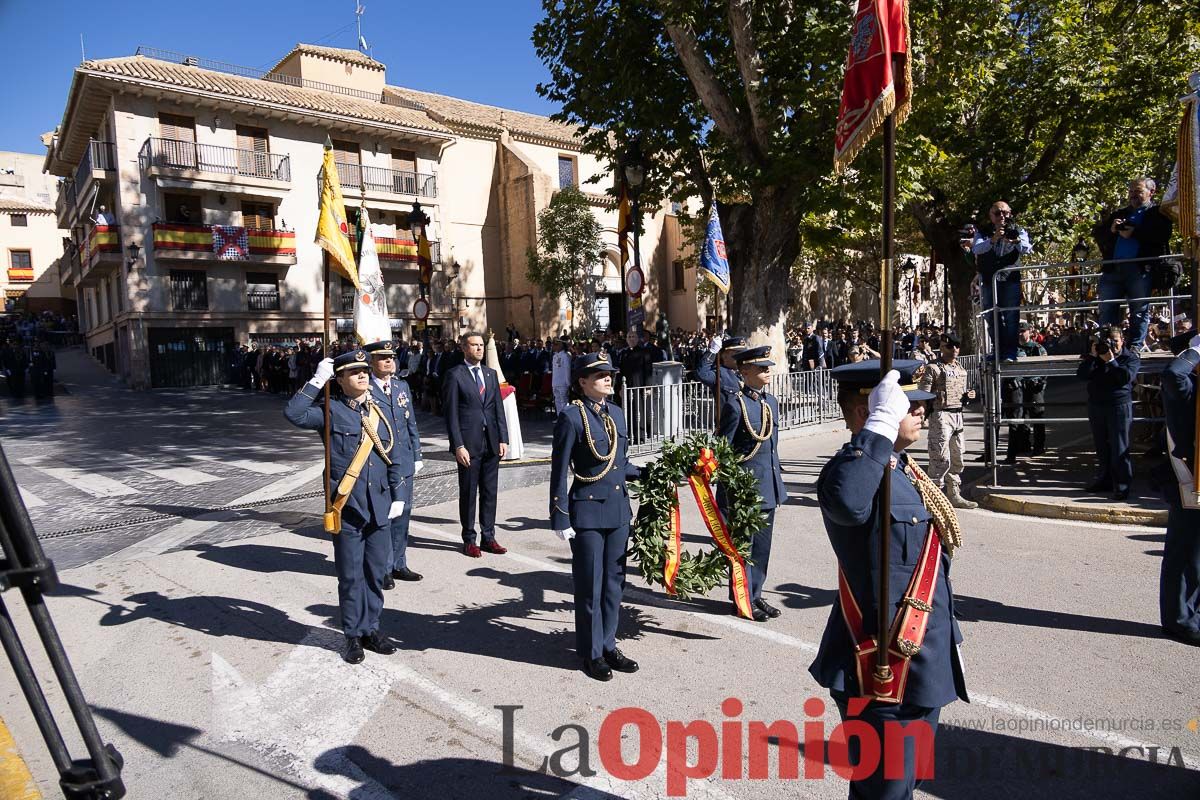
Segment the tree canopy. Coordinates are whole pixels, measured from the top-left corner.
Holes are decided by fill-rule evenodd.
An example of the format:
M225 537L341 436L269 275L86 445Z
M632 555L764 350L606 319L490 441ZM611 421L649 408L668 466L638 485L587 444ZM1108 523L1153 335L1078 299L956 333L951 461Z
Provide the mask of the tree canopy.
M772 0L544 0L545 18L534 28L533 41L551 76L538 91L562 106L559 118L583 126L586 149L614 159L626 142L637 136L653 164L647 178L647 197L719 199L732 267L735 320L747 333L776 325L790 298L783 286L803 251L820 261L879 236L879 144L860 153L854 169L836 179L831 172L833 133L854 4ZM1056 258L1070 248L1104 206L1116 207L1127 179L1144 173L1166 183L1187 74L1200 66L1200 19L1191 0L912 0L910 6L914 92L912 113L898 132L897 187L903 212L897 219L901 247L934 251L951 267L957 306L964 305L970 276L955 255L958 229L998 198L1009 200L1033 235L1041 257Z
M556 192L547 207L537 215L537 250L531 249L527 252L527 277L550 297L566 296L574 309L584 305L589 317L593 316L594 281L591 270L604 258L603 227L591 211L588 200L578 188L571 186Z

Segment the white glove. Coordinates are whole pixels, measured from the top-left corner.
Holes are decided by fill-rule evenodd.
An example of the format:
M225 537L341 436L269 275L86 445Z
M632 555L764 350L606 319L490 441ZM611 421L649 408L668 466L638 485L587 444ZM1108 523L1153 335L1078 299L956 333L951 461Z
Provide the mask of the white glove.
M911 402L899 385L899 372L892 369L871 392L868 401L869 415L864 428L885 437L894 443L898 437L900 423L909 412Z
M389 509L388 516L389 520L397 518L401 516L405 507L405 501L393 501Z
M719 353L722 347L722 342L719 336L715 336L711 341L708 349L710 353L715 354Z
M319 362L313 377L308 383L318 388L323 388L330 379L334 377L333 358L325 358Z
M556 530L555 533L561 540L568 541L576 536L576 532L571 528L569 527L563 530Z
M414 476L418 474L422 471L424 465L422 460L417 460L414 464Z

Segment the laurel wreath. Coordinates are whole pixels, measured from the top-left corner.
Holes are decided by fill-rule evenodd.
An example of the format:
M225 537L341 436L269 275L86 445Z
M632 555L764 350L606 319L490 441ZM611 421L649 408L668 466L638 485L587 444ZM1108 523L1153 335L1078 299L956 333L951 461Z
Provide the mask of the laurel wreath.
M671 529L672 512L680 501L680 492L690 496L690 489L677 488L691 474L703 448L711 448L719 464L712 483L722 485L727 502L725 521L735 547L748 564L753 535L766 526L757 479L740 464L740 456L725 439L708 433L693 433L681 442L664 442L661 457L649 464L641 480L632 485L641 505L631 535L629 550L647 583L664 585L664 568ZM728 559L714 547L696 554L682 551L674 586L674 594L682 599L705 594L728 579Z

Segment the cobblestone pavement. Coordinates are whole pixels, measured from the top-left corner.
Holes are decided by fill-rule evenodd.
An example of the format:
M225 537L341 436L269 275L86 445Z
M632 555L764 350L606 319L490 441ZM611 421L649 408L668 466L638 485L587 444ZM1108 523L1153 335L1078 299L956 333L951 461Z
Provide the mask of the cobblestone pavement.
M232 507L219 522L193 538L215 543L258 534L264 518L280 524L276 515L319 512L320 475L323 452L319 436L293 428L281 415L286 396L208 387L185 390L129 391L78 348L59 353L60 391L52 402L0 400L0 438L37 533L60 568L75 567L119 550L180 523ZM420 411L418 418L426 467L417 480L414 507L443 502L457 491L456 467L449 453L442 419ZM526 461L502 468L502 489L546 480L551 424L548 420L523 421L526 444Z

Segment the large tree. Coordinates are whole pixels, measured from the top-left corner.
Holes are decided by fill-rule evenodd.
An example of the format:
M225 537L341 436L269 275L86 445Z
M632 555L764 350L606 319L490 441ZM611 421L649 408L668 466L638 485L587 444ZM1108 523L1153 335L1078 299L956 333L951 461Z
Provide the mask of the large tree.
M832 177L832 138L854 3L783 0L543 0L546 18L535 27L533 41L551 76L539 91L562 106L560 118L582 125L587 149L616 160L626 143L638 136L651 158L648 198L718 198L733 272L734 325L776 338L786 311L788 277L804 246L826 263L878 235L879 145L864 150L847 176ZM914 110L898 134L898 190L904 211L897 223L902 247L935 253L950 266L958 318L969 312L970 267L958 256L957 231L999 197L1010 200L1039 245L1039 256L1055 258L1066 252L1103 206L1117 202L1124 178L1137 173L1166 176L1186 74L1198 66L1195 0L911 0Z
M753 2L749 0L544 0L545 19L534 28L533 41L551 76L539 91L562 106L560 118L583 126L586 148L615 160L635 137L651 162L645 199L702 197L706 205L717 197L731 265L734 326L782 344L789 274L801 248L799 221L806 210L825 204L831 155L830 132L840 92L840 63L845 59L848 12L838 3Z
M555 193L547 207L537 214L537 247L527 250L527 278L551 298L566 297L572 308L572 330L576 323L577 312L582 310L593 328L595 324L595 282L594 269L604 259L603 228L592 212L588 199L577 187L569 186Z

